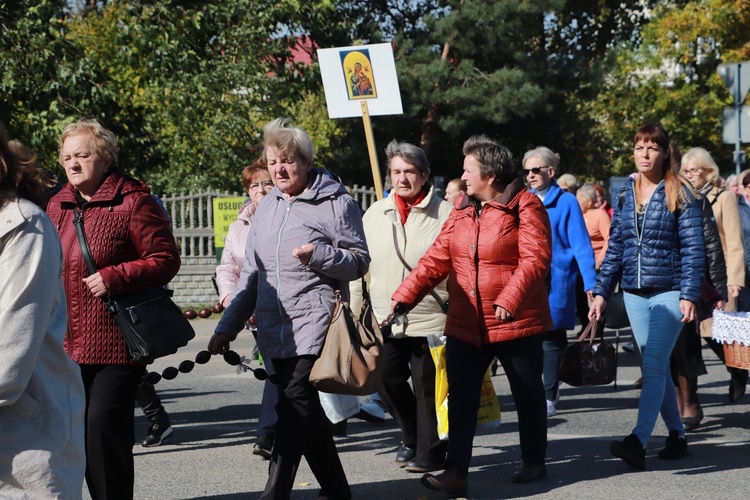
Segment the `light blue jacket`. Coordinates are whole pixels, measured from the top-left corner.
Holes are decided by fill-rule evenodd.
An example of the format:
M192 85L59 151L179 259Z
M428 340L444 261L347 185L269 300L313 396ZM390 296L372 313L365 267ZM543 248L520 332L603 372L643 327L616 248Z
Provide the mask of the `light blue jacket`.
M359 206L338 180L323 170L315 168L309 173L313 178L311 187L289 201L277 187L262 199L255 213L247 240L247 249L243 266L233 298L215 331L234 338L255 311L258 328L258 347L265 358L281 359L305 355L318 355L323 345L334 307L336 290L348 291L347 282L358 279L360 272L367 273L370 261ZM295 248L310 243L316 244L308 266L291 255ZM363 269L359 270L359 262L353 250L362 257Z

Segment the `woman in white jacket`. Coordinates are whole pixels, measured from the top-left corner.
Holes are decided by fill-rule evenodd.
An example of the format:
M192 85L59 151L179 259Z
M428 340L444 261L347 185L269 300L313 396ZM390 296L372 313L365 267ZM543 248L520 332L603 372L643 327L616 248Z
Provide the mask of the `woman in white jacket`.
M61 277L62 263L62 250L55 228L40 207L43 203L37 170L21 161L9 150L4 131L0 128L0 267L0 404L0 498L81 498L86 464L84 446L84 390L78 367L62 348L67 322L67 309Z
M394 140L387 147L388 173L393 185L390 196L373 204L363 216L364 228L372 260L370 265L369 282L372 303L377 319L382 322L390 315L391 296L434 241L452 210L451 204L439 198L429 182L430 170L427 158L423 150L411 144ZM398 322L392 326L392 336L385 339L382 373L382 400L401 428L401 445L397 452L396 464L410 472L428 472L442 469L447 445L438 438L434 396L435 386L435 369L426 337L431 334L442 336L445 325L448 295L444 281L408 314L408 323ZM358 310L361 290L352 282L352 310ZM412 379L413 389L408 382Z

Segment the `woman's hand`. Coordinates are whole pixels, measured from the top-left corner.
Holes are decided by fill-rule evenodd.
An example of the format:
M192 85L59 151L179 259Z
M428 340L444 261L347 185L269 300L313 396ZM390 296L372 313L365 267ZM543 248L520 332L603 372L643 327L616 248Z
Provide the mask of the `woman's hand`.
M723 300L720 300L716 302L715 309L719 310L723 310L725 308L726 304L727 303Z
M604 311L606 308L606 301L601 295L596 295L591 303L590 310L588 314L589 321L600 320Z
M87 285L92 294L96 297L100 297L108 294L108 290L106 286L103 281L103 279L99 272L98 272L85 278L83 278L83 282Z
M304 265L308 265L313 253L315 248L315 244L310 243L298 247L293 250L292 256L300 260Z
M681 322L687 323L696 319L695 312L695 304L688 300L681 299L679 304L682 315Z
M728 291L730 295L730 296L735 298L738 297L741 289L741 287L736 285L728 285Z
M495 315L497 319L504 322L507 321L511 321L513 320L513 316L505 309L499 306L495 306Z
M207 349L212 354L224 354L229 348L231 341L230 337L227 335L219 333L214 333L210 340L208 344Z

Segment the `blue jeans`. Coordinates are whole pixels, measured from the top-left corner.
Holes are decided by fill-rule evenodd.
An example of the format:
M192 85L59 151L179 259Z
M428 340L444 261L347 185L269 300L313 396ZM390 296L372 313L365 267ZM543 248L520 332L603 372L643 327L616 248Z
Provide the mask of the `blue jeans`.
M680 291L668 291L642 296L624 292L624 302L634 336L642 353L642 366L643 384L640 396L637 424L633 432L645 447L653 431L658 414L661 415L669 431L684 432L680 414L677 406L675 390L671 379L669 362L671 353L682 329L683 325L680 321L682 315L679 306Z

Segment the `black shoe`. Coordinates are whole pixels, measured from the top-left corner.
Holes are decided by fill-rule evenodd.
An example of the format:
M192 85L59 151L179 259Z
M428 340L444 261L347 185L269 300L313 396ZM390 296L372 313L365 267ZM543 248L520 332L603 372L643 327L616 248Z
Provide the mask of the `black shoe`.
M615 441L610 444L610 452L615 456L623 460L631 467L640 470L645 470L645 450L639 439L634 434L630 434L622 441Z
M458 471L453 468L449 468L439 475L425 474L421 479L421 483L430 490L442 492L448 494L451 498L462 497L467 497L468 483L465 474L463 479L459 478Z
M403 467L407 472L420 473L432 472L435 471L442 470L446 467L444 461L436 462L432 462L421 460L412 460Z
M686 417L682 419L682 423L685 431L690 432L695 431L699 427L702 420L703 420L704 416L702 409L701 409L696 417Z
M497 358L494 358L491 365L491 376L496 376L497 374L499 362L498 362Z
M679 437L678 431L670 431L665 443L665 447L659 451L657 457L663 460L674 460L688 455L687 442L685 437Z
M368 403L361 403L359 412L353 417L362 420L372 423L380 424L385 422L384 415L384 411L375 403L370 402Z
M145 438L140 444L144 447L153 447L161 445L165 439L172 435L172 430L168 415L165 412L150 422L147 434Z
M631 342L626 342L621 345L622 348L624 352L630 353L634 353L635 352L635 348L633 343Z
M544 464L538 465L522 463L522 464L513 475L511 479L512 483L529 483L537 481L545 477L546 475L546 467Z
M272 454L273 444L274 446L275 437L270 435L259 435L254 445L252 453L266 459L270 459Z
M729 401L733 403L742 398L746 391L747 380L749 371L737 369L732 371L731 379L729 387Z
M400 467L404 467L416 457L416 449L408 445L402 443L400 447L398 448L395 461Z

